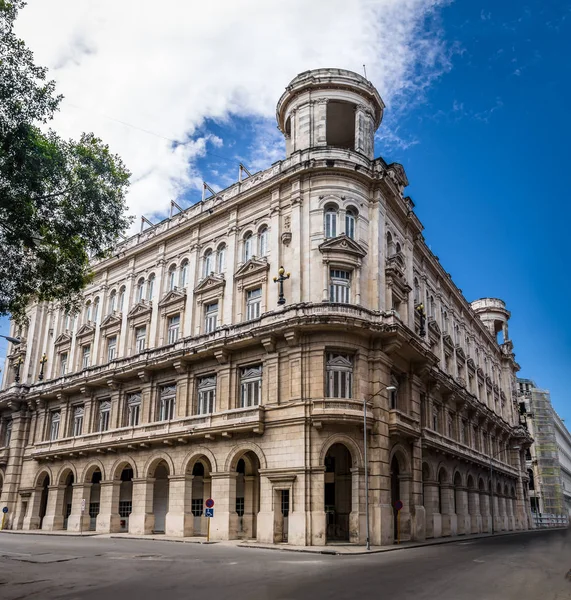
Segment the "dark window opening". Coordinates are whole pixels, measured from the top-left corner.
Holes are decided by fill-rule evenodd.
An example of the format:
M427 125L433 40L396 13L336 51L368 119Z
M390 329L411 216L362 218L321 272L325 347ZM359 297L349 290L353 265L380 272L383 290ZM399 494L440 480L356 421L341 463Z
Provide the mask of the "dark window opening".
M334 101L329 101L327 105L326 138L327 145L335 147L353 150L355 147L355 106L349 103Z

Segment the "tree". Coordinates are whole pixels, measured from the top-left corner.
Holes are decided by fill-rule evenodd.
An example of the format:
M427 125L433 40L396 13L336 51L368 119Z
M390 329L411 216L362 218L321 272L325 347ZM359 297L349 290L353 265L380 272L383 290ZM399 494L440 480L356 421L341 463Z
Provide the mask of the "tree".
M62 97L55 94L55 82L46 80L47 69L34 65L32 52L15 35L13 29L17 13L26 3L22 0L0 0L0 250L0 315L10 314L18 322L25 321L25 308L33 299L57 301L67 310L73 310L83 288L90 278L89 258L103 258L131 221L126 215L125 197L130 175L119 157L112 154L106 145L92 134L83 134L79 141L64 140L51 130L45 130L45 126L53 117Z

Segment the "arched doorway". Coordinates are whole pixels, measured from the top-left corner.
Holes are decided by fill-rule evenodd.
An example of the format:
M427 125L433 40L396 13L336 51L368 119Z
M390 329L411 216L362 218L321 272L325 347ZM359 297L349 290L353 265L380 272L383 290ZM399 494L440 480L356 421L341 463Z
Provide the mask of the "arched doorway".
M238 461L236 467L237 476L236 481L236 499L235 508L238 518L237 536L240 538L256 538L257 534L257 517L260 505L260 495L259 460L254 452L248 451Z
M72 508L73 494L73 489L74 477L73 472L70 471L67 475L65 479L65 486L63 502L63 529L67 531L68 524L68 520L71 513Z
M90 480L91 484L89 510L89 531L96 531L96 522L100 509L101 486L102 474L99 468L96 468L93 472Z
M325 457L325 469L324 502L326 517L326 541L348 541L350 537L350 516L352 509L352 475L351 471L352 463L351 453L344 444L336 443L330 447Z
M211 469L209 461L204 456L195 461L192 467L192 478L191 510L193 517L193 525L194 535L203 536L207 534L207 521L204 515L204 503L211 495L211 484L210 475Z
M169 469L166 461L160 461L156 467L154 472L153 497L153 511L155 519L153 528L155 533L165 533L166 515L168 511L169 497Z
M396 543L400 536L399 527L398 512L396 508L396 503L401 500L400 477L400 469L398 460L396 456L393 456L391 463L391 469L390 473L391 477L391 504L393 512L393 538Z
M48 474L45 474L43 480L40 484L41 488L41 494L39 510L39 521L38 528L42 530L43 523L47 510L48 497L49 491L50 479Z
M118 511L120 519L120 531L123 532L128 531L129 523L129 517L132 511L132 497L133 485L132 481L133 477L133 470L130 465L127 464L122 470L120 476L120 481L119 506Z

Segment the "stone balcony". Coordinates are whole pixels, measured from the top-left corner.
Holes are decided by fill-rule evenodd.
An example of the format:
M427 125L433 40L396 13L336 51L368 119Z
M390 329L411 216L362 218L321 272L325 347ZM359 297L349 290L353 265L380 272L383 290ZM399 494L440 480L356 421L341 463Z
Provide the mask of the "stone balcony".
M149 423L133 427L124 427L117 429L37 443L30 454L35 460L64 458L93 453L103 453L162 445L184 444L191 440L223 438L231 438L234 432L263 434L266 409L262 406L248 408L234 409L208 415L197 415L174 420Z
M422 442L423 448L431 449L441 453L447 454L452 457L468 461L489 469L491 460L494 471L500 471L518 478L520 472L510 465L495 458L490 459L488 455L476 450L427 428L422 428Z
M397 409L391 409L389 412L389 434L401 436L408 439L414 439L420 437L421 434L420 423L419 419L413 417Z
M324 424L349 425L362 425L364 420L364 412L363 401L355 399L346 399L327 398L313 400L311 404L311 421L313 426L318 429L322 428ZM373 407L372 403L367 403L367 428L371 429L374 422L373 412L372 411Z

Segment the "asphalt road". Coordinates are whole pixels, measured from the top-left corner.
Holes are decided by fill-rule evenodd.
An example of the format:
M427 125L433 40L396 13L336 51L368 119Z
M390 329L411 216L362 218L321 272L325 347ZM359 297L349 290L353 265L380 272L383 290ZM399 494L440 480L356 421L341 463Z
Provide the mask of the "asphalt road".
M29 535L0 534L0 598L4 600L41 599L165 600L169 599L298 600L338 599L447 600L571 600L571 580L565 576L571 569L571 530L538 532L487 539L471 540L365 556L337 556L244 548L220 544L203 545L95 537L81 538Z

